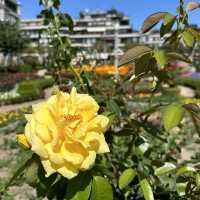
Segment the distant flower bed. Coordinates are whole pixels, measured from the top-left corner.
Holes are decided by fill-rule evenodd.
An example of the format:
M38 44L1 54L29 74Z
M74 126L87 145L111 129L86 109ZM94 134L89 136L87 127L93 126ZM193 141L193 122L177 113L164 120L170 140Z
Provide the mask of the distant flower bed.
M23 81L16 85L16 87L10 91L4 92L0 92L0 105L5 105L10 104L19 103L32 100L38 99L43 97L44 95L44 94L43 90L48 87L52 86L54 82L54 79L50 77L47 77L43 79L27 80Z
M19 82L28 78L33 79L37 78L37 75L34 73L23 73L20 72L16 73L0 73L0 91L7 91L13 89L18 82L19 84Z
M200 73L192 73L191 76L192 77L196 78L200 78Z
M117 68L115 66L111 65L105 65L97 67L96 67L94 71L98 74L103 75L113 75L119 73L121 75L125 75L129 72L129 68L128 66L124 66Z
M15 90L17 89L13 89L13 90L6 92L0 92L0 101L11 99L20 97L20 94Z
M81 70L87 72L94 72L99 75L114 75L118 73L121 75L125 75L129 72L129 68L128 66L124 66L117 68L113 65L102 65L94 67L93 67L89 65L86 65L82 66L82 68L75 68L77 72L80 72Z
M18 110L14 111L7 112L1 113L0 114L0 128L5 126L9 124L10 123L14 122L23 118L24 118L24 113L26 113L30 112L30 108L26 107L28 108L22 108Z

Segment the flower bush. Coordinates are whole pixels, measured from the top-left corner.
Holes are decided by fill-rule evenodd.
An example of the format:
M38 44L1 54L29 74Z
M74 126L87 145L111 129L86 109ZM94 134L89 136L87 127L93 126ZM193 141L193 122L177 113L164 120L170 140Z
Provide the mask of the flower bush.
M74 50L68 41L63 39L59 33L60 27L66 25L72 32L73 22L69 15L60 13L60 0L43 0L39 2L43 6L42 15L50 33L52 49L56 50L55 55L50 59L54 73L55 81L62 90L45 101L33 106L32 114L26 116L27 122L24 134L18 134L17 139L26 148L24 160L11 178L0 191L3 195L20 174L28 184L36 188L37 198L68 200L129 200L133 199L158 200L163 199L170 200L181 199L198 200L200 193L200 173L199 166L200 156L198 152L200 131L200 114L199 99L186 98L179 96L176 85L177 81L172 71L168 68L171 61L181 61L192 63L188 54L199 40L199 31L189 24L189 12L200 7L198 3L190 2L185 6L184 1L180 0L176 15L165 12L158 12L151 15L144 21L141 32L145 33L152 29L158 22L162 22L160 30L160 35L168 46L155 49L145 45L137 45L123 54L118 67L132 64L132 67L124 77L118 74L114 77L105 77L101 79L95 74L91 74L74 69L70 64L71 58L70 54ZM62 84L62 71L64 65L73 73L74 78L66 80L66 88ZM182 153L189 144L192 149L192 156L185 159ZM148 96L134 97L144 84L144 90L148 89ZM80 92L85 94L78 94L74 87L70 94L63 92L72 86L76 86ZM185 56L182 52L183 46L188 50ZM112 72L107 67L103 73ZM97 157L97 154L108 152L108 153ZM144 82L150 79L149 85Z

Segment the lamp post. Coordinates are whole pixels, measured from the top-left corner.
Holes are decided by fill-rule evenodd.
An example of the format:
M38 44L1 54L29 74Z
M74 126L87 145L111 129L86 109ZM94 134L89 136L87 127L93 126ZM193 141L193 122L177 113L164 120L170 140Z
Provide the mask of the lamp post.
M116 80L119 80L119 72L118 68L119 60L119 41L118 37L119 23L120 22L116 21L114 27L115 31L114 46L114 58L115 72L116 70L115 76Z

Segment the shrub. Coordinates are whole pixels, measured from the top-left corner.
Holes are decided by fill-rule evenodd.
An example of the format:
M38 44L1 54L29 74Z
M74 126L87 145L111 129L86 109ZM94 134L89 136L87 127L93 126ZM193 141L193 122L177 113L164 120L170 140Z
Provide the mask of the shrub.
M17 91L18 93L24 97L26 96L27 97L38 97L42 96L43 91L42 90L53 85L54 80L51 78L46 78L48 79L43 79L33 80L23 81L23 82L19 84Z
M31 65L25 64L27 65L20 65L19 70L21 72L23 72L27 73L32 72L33 69Z
M24 96L31 97L35 97L40 95L40 89L33 83L35 82L29 81L23 81L23 82L19 84L17 91L20 95L21 96L26 97Z

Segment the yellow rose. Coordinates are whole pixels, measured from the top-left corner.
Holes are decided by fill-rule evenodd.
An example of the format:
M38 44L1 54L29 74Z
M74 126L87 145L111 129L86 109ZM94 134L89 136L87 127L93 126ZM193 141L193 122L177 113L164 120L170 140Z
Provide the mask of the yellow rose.
M97 114L99 107L95 100L90 96L86 94L77 94L76 90L74 87L70 94L61 92L59 92L55 95L51 96L46 102L40 103L33 106L33 113L25 116L28 122L25 128L25 138L22 136L18 137L20 143L21 138L22 145L27 140L26 144L30 145L31 150L40 156L42 164L46 172L47 177L56 172L60 173L66 178L70 179L76 176L80 170L83 171L92 167L95 161L96 155L102 153L109 152L109 148L106 142L103 134L105 131L109 121L107 117Z

